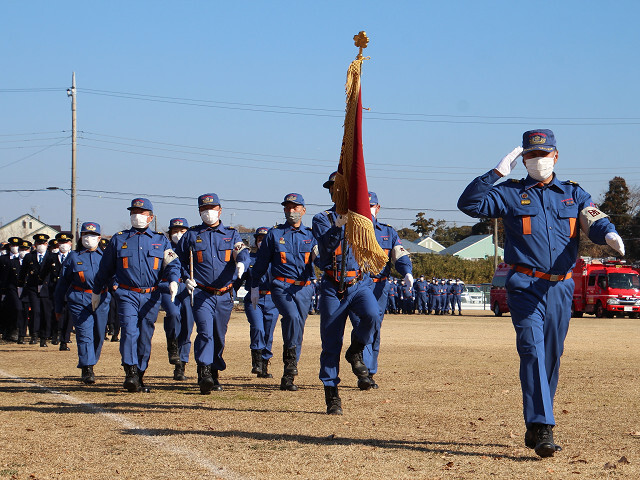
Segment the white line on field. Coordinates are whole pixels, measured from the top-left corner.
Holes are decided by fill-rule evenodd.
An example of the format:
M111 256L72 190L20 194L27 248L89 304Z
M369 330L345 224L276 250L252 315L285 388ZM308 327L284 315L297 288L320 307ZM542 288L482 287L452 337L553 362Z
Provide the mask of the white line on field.
M183 459L187 459L197 463L215 475L223 479L234 480L246 480L248 477L243 477L235 473L224 469L190 448L181 447L173 444L166 440L161 436L155 435L150 431L119 414L108 412L101 408L91 403L70 395L51 389L39 384L31 382L27 380L4 371L0 369L0 376L17 381L24 384L41 389L70 403L84 406L97 413L122 426L127 429L135 430L138 437L143 439L152 444L161 448L167 452Z

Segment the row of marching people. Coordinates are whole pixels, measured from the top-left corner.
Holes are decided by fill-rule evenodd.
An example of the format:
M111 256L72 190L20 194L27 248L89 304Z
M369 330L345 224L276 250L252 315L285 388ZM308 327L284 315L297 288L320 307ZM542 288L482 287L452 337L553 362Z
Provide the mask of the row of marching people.
M428 282L422 274L411 286L406 284L403 280L389 278L390 290L387 305L387 313L415 314L415 313L428 315L432 313L436 315L454 314L457 306L458 315L462 315L461 308L461 296L464 289L464 283L459 279L440 279L434 278Z

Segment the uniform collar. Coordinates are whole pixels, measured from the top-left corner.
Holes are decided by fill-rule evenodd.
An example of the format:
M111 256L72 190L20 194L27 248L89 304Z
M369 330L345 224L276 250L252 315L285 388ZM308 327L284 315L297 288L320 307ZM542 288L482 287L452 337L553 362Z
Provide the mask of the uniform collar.
M292 226L287 222L284 222L282 227L284 232L292 231L293 232L303 232L306 228L302 222L300 226L301 227L296 228Z
M550 188L561 193L564 193L564 189L562 186L555 173L553 173L553 177L552 181L548 184L543 187ZM541 183L537 180L536 180L529 176L524 179L524 190L528 190L532 188Z
M372 216L372 220L374 228L379 229L377 230L382 230L382 226L380 224L377 220L377 218Z
M78 251L77 252L78 255L88 254L89 253L93 253L98 252L102 257L103 253L99 246L94 252L91 252L87 249L83 248L82 250Z
M149 226L144 230L140 231L132 227L129 231L129 238L137 234L145 234L149 236L150 237L152 237L154 233Z
M203 223L202 224L198 226L198 233L201 233L207 230L209 230L213 232L226 233L227 233L227 229L223 224L221 220L217 227L211 227Z

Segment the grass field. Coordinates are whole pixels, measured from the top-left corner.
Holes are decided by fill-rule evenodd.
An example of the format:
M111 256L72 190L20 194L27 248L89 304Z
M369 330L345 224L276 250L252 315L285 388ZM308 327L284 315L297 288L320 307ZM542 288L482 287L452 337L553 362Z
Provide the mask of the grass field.
M555 439L564 449L552 458L540 459L522 443L524 431L514 334L509 315L499 319L486 312L476 311L464 316L387 316L384 323L378 390L360 392L348 365L343 358L341 392L344 416L326 416L322 384L318 381L319 355L319 316L309 316L297 380L299 392L283 392L278 389L282 369L280 336L277 332L272 365L273 379L258 379L251 373L248 326L242 311L232 314L224 356L229 368L220 374L224 391L201 396L195 382L195 362L187 364L188 382L172 381L173 368L168 363L161 319L156 325L151 362L145 378L152 393L126 393L122 388L123 375L117 343L105 343L101 360L95 368L97 383L91 387L80 384L74 342L69 353L33 345L0 344L0 478L35 479L191 478L238 479L466 479L489 478L499 479L640 478L640 320L573 318L565 348L556 403Z

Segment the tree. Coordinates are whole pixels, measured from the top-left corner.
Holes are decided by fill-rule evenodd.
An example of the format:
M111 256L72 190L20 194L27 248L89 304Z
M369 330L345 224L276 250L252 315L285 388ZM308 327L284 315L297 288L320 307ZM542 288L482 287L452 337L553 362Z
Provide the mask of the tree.
M435 240L445 247L451 246L467 237L471 234L472 226L463 226L459 227L454 224L452 227L447 227L443 225L439 227L434 231L433 238Z
M616 176L609 183L609 190L605 193L604 198L600 205L600 209L611 217L619 232L629 225L631 221L630 207L629 203L630 199L630 192L628 187L624 178Z
M409 228L405 227L397 231L399 238L403 240L407 240L412 242L421 237L413 230Z
M411 225L414 229L415 232L419 235L430 236L433 231L438 227L438 222L445 222L443 221L437 221L432 218L425 218L425 212L419 212L416 216L416 220Z

